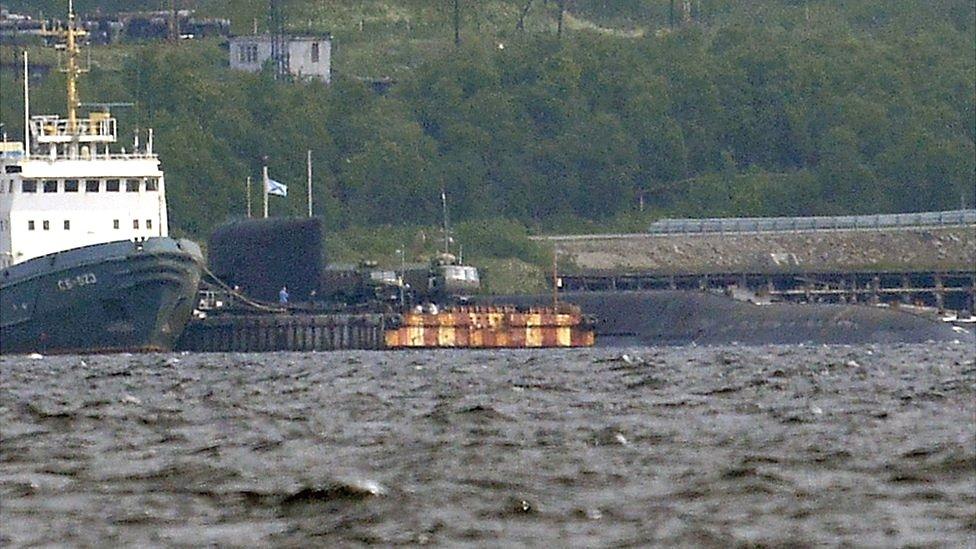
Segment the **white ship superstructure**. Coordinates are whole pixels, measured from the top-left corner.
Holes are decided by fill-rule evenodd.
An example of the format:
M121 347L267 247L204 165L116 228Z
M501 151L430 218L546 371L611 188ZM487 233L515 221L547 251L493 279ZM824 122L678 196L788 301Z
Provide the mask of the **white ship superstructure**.
M80 117L76 77L83 71L77 64L77 38L84 33L74 28L73 12L69 17L69 28L59 33L66 37L68 98L68 116L30 116L25 112L29 134L25 134L25 142L0 142L0 269L43 255L89 245L116 241L168 236L165 184L157 156L153 152L151 130L141 148L136 138L131 151L110 149L117 142L117 122L107 110L91 112L87 117ZM25 75L25 106L29 104Z
M47 154L26 153L20 143L8 144L0 154L0 264L1 268L51 253L93 244L167 235L165 184L158 160L149 146L139 153L112 153L95 146L89 139L108 136L101 134L75 136L77 140L62 144L52 143L42 129L51 124L65 121L48 117L34 117L31 130L40 128L36 143L49 146ZM106 119L105 130L110 122L114 131L114 120Z

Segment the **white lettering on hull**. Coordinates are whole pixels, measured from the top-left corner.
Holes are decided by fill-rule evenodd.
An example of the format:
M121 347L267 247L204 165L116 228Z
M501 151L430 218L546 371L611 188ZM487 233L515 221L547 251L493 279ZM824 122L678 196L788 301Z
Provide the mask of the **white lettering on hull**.
M60 291L69 291L79 287L96 284L98 281L96 275L93 273L86 273L73 277L62 279L58 281L57 286Z

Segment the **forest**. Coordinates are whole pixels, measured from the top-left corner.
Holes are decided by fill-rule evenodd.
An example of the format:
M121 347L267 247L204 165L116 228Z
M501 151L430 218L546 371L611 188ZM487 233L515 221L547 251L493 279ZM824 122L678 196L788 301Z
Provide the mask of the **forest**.
M118 112L127 132L152 127L167 176L172 226L179 233L205 238L214 225L245 212L244 178L258 178L265 161L273 178L291 186L289 198L271 198L273 216L305 212L305 156L312 151L315 211L332 230L353 231L380 226L406 232L439 223L441 190L448 196L451 219L481 227L482 235L571 231L637 230L660 217L805 215L902 212L973 207L976 195L976 1L829 0L694 1L692 14L675 18L667 0L461 1L460 44L454 44L452 1L283 1L294 32L331 32L335 39L333 84L275 80L270 70L254 75L230 71L225 43L199 40L106 47L93 53L92 69L80 86L85 101L130 101L135 107ZM202 13L232 17L235 32L243 34L265 14L265 2L202 0L196 6ZM22 132L20 74L7 68L1 75L0 120L11 137ZM54 71L33 86L33 112L64 112L63 78ZM157 8L169 2L118 2L78 1L79 9ZM60 2L10 2L9 8L56 10ZM393 82L386 93L377 93L363 82L381 77ZM17 53L5 45L4 61ZM258 185L251 198L259 210Z

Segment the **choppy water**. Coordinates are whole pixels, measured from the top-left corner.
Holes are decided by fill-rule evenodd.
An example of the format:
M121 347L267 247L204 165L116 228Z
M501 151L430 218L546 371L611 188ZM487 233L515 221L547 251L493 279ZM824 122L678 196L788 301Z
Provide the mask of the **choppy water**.
M0 546L58 543L90 545L337 545L376 544L613 546L642 545L824 544L973 546L976 542L976 351L966 343L884 347L647 348L545 351L105 356L0 359Z

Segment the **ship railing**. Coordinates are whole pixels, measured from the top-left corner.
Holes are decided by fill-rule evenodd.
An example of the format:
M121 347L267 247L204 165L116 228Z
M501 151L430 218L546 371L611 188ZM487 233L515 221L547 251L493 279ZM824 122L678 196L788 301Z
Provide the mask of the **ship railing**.
M66 159L73 160L122 160L145 159L153 160L158 159L157 153L148 153L143 151L129 152L109 152L111 153L99 152L93 153L89 151L81 151L77 154L72 156L58 155L57 159L62 160ZM29 155L25 154L20 159L29 160L51 160L51 155L38 152L33 152Z
M98 143L112 143L116 141L117 124L115 119L102 113L93 113L87 118L78 118L72 128L70 120L55 116L33 116L30 122L31 133L35 142L42 144L79 142Z
M742 233L795 231L880 229L884 228L958 226L976 224L976 209L962 209L937 212L921 212L898 214L881 214L857 216L772 217L766 218L716 218L694 219L663 219L650 225L647 232L654 234L725 233Z

